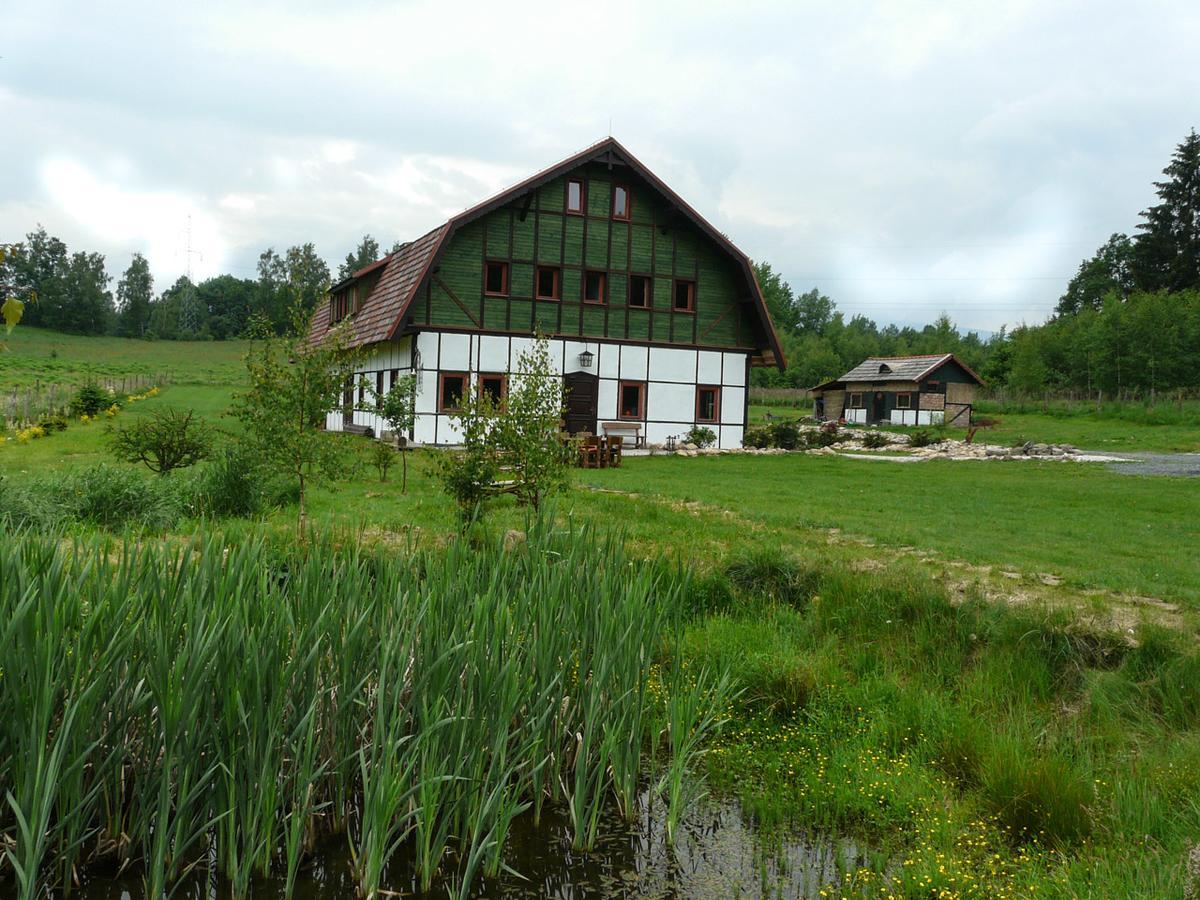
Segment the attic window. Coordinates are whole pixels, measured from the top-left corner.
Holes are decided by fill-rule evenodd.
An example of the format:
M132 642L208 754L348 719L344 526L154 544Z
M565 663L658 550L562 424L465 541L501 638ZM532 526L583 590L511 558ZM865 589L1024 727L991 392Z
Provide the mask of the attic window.
M891 367L884 363L879 364L879 374L891 373L892 371Z
M573 214L582 215L584 211L583 207L584 201L584 184L582 180L578 179L571 179L567 181L566 194L566 212Z
M561 298L560 287L560 269L553 267L538 267L537 271L536 294L537 299L546 299L557 300Z
M629 296L628 303L630 307L647 308L651 307L652 283L650 276L632 275L629 280Z
M499 261L488 261L485 266L485 294L496 296L506 296L508 292L508 263Z
M693 312L695 308L695 281L679 279L674 282L673 309L677 312Z
M629 221L630 217L630 210L631 206L629 189L624 185L615 185L613 193L613 208L612 215L613 219Z
M584 276L584 286L583 301L589 303L603 303L605 298L605 273L596 271L587 271Z

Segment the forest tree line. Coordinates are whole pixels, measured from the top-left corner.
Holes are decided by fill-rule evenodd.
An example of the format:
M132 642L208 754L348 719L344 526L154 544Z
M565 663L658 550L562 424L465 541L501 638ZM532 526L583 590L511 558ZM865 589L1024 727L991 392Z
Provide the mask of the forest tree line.
M1164 391L1200 389L1200 136L1193 130L1175 150L1162 180L1154 183L1159 203L1142 212L1133 236L1115 234L1079 266L1049 319L1041 325L1019 325L982 339L974 332L961 333L944 313L936 322L919 329L889 325L881 328L863 315L846 320L833 301L815 289L797 295L766 262L755 266L758 278L780 335L789 364L787 372L757 369L753 378L758 385L808 387L841 375L867 357L954 352L992 385L1031 395L1049 391L1148 397Z
M223 274L194 283L185 275L157 294L147 258L137 252L114 286L102 253L70 252L65 243L39 226L0 261L0 295L13 296L25 303L21 323L69 333L174 340L224 340L245 336L252 323L280 334L289 326L295 305L311 310L320 302L332 283L330 268L311 243L294 246L279 254L273 247L259 254L256 279ZM379 243L368 234L339 266L337 281L379 258Z
M1144 396L1180 388L1200 389L1200 138L1194 130L1177 148L1155 187L1159 203L1142 212L1133 236L1114 234L1090 258L1082 261L1049 319L1041 325L1022 324L987 336L960 331L946 313L922 328L878 325L864 315L847 316L818 288L796 294L767 261L756 264L755 270L790 364L786 372L756 368L752 379L756 385L806 388L838 376L870 356L954 353L992 385L1028 395L1051 390L1117 396ZM0 295L38 299L25 307L24 323L79 334L110 334L151 339L226 339L244 336L253 323L282 333L296 304L312 310L331 285L380 257L380 244L368 234L332 274L312 243L260 254L256 279L223 274L194 284L184 276L157 295L147 260L138 253L113 287L101 253L70 252L64 243L39 226L0 263Z

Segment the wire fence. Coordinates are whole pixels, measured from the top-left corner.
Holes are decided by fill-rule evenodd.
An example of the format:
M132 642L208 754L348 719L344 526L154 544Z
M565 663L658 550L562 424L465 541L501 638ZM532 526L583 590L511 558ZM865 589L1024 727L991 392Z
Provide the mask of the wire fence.
M30 385L14 386L0 397L0 414L3 418L4 427L16 429L26 427L47 417L68 415L70 407L70 402L79 390L79 385L37 381ZM99 377L90 382L118 397L122 398L142 393L154 387L162 388L169 383L169 377L164 373L150 374L135 374L116 377Z

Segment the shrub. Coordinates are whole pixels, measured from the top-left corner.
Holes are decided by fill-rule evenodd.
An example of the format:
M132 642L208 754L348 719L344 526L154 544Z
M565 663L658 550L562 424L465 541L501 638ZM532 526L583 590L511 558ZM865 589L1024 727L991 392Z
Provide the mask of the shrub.
M164 530L178 519L182 511L183 499L178 490L165 483L147 479L133 470L100 464L42 484L41 490L58 501L63 517L69 520L113 528L130 525L153 531Z
M917 428L912 431L910 435L909 446L915 448L920 448L933 445L938 443L943 439L927 429Z
M65 417L58 415L48 414L39 419L36 424L47 434L56 431L64 431L68 427L68 423Z
M863 435L862 442L865 447L871 449L879 449L887 446L891 443L883 432L875 431L869 431Z
M107 390L94 383L88 383L80 388L70 402L69 407L72 415L77 416L86 415L90 417L96 416L108 409L116 403L114 395Z
M212 442L210 431L204 422L196 418L192 410L184 411L168 408L139 418L128 426L116 429L111 436L111 449L118 458L128 462L141 462L158 475L166 475L172 470L193 465L210 454Z
M388 472L396 460L397 452L392 446L381 440L376 440L371 442L370 456L372 464L376 467L381 482L386 482L388 478Z
M714 431L710 428L696 425L685 435L684 442L694 444L698 447L703 448L709 447L716 442L717 437Z
M828 447L838 442L839 439L836 431L831 432L823 428L816 431L808 431L803 433L803 442L805 449L811 449Z
M794 450L797 446L800 439L800 432L796 424L788 422L778 422L771 425L772 437L772 443L777 447L787 450Z
M1011 738L993 739L991 751L983 762L981 776L983 797L1000 824L1019 842L1037 841L1060 847L1086 836L1091 830L1091 815L1088 807L1093 797L1092 783L1066 759L1056 754L1040 755L1030 747Z
M695 616L716 614L729 612L735 601L733 586L728 576L722 571L703 573L692 578L682 598L686 611Z
M743 445L759 449L763 449L771 446L772 432L772 428L765 426L755 426L746 429L743 439Z
M795 606L804 605L815 593L822 577L817 569L800 565L778 548L757 548L734 557L726 566L726 574L733 585L747 595L753 597L765 597Z
M189 500L193 513L212 517L251 517L271 506L281 506L297 500L297 488L294 482L279 476L270 476L266 468L247 447L235 444L224 448L215 454L209 462L198 468L196 476L190 486Z

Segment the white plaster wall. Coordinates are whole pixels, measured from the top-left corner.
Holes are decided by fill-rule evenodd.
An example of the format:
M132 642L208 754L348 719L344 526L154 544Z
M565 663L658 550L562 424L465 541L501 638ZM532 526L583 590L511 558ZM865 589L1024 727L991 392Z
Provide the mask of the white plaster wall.
M646 418L641 424L646 443L665 443L669 437L682 438L695 422L697 384L721 385L720 423L706 425L717 432L719 447L740 447L744 431L746 354L561 339L551 340L551 361L558 372L589 371L599 376L597 422L617 421L618 390L620 381L646 382ZM438 412L439 372L467 372L473 377L482 372L509 372L512 386L516 386L520 374L512 374L519 354L533 347L533 338L443 332L422 332L414 339L419 358L414 442L425 444L453 444L461 438L449 415ZM373 384L376 371L411 373L414 338L410 336L375 348L357 368ZM354 421L380 432L384 424L373 414L355 412ZM577 358L586 349L595 356L591 369L583 369ZM341 430L341 412L329 415L326 426L331 430Z

